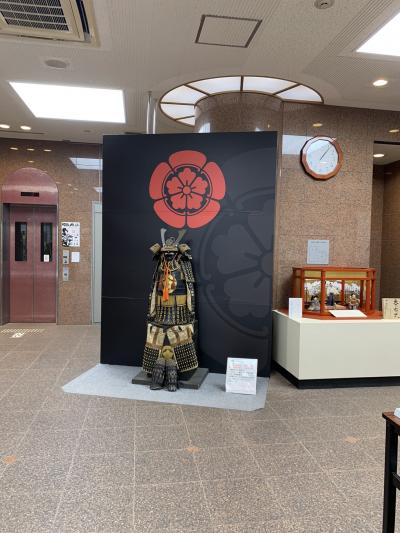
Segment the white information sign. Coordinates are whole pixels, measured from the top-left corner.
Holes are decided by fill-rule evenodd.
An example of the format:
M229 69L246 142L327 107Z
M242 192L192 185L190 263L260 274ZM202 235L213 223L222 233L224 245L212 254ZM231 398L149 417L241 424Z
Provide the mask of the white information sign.
M358 310L330 310L330 313L337 318L366 318L366 316L362 311Z
M80 247L80 222L61 222L62 236L62 247Z
M50 256L48 254L44 254L43 257L43 262L50 262Z
M307 257L307 264L329 265L329 240L308 240Z
M227 362L226 385L226 392L244 394L256 394L257 374L258 359L236 358L232 358L228 357Z
M289 315L289 318L296 319L302 318L302 314L303 302L302 298L289 298L289 307L288 311Z
M80 261L80 252L71 252L71 263L79 263Z

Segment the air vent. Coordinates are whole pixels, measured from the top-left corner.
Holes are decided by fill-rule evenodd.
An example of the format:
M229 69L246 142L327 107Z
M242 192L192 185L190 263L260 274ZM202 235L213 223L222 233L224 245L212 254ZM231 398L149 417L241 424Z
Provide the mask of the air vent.
M66 41L87 42L94 43L95 36L92 0L0 0L0 35L6 35Z

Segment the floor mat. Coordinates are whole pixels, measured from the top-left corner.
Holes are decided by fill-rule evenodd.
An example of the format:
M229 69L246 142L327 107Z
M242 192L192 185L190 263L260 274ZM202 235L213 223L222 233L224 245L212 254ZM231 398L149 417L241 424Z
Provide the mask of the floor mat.
M147 386L131 384L131 380L142 369L138 367L98 364L64 386L63 390L68 393L73 393L140 400L167 403L190 405L247 411L253 411L264 407L266 399L268 384L268 378L257 377L257 395L234 394L225 392L225 374L209 373L199 390L181 389L175 392L169 392L165 390L157 391L151 391Z

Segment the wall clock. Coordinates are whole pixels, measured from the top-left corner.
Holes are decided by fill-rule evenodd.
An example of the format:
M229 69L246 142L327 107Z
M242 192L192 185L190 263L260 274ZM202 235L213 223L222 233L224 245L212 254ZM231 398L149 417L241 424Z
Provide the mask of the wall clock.
M306 173L316 179L323 180L331 178L337 174L342 166L343 154L341 149L337 140L330 137L322 136L317 136L310 139L306 142L301 151L301 161Z

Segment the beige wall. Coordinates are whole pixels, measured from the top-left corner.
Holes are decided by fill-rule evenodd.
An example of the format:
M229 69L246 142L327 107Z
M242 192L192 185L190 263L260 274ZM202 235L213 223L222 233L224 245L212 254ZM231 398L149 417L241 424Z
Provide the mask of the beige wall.
M97 169L81 170L76 167L70 158L91 158L99 160L102 148L98 145L89 145L66 142L50 142L7 139L0 139L0 184L4 181L9 174L23 167L35 167L45 171L56 181L59 191L59 258L58 309L58 324L87 324L91 322L92 217L92 202L101 200L99 193L95 191L94 187L101 186L101 171ZM78 221L81 225L81 247L73 250L80 251L80 263L69 264L70 275L68 282L62 282L62 251L60 233L60 225L61 221ZM11 150L10 146L17 147L19 151ZM27 151L27 148L34 148L34 151ZM52 150L44 153L44 148ZM28 163L31 159L35 163Z
M382 297L400 297L400 271L399 267L400 263L400 161L384 166L384 176L385 180L383 210L382 239L382 280L381 291Z

